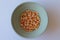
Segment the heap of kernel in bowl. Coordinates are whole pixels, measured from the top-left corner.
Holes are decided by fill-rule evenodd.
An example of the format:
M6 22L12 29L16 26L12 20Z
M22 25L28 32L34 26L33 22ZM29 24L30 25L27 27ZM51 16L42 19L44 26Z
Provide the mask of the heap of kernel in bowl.
M27 32L31 32L39 28L40 21L40 17L38 16L38 12L30 10L26 9L28 10L23 11L20 18L20 25L23 29L24 30Z

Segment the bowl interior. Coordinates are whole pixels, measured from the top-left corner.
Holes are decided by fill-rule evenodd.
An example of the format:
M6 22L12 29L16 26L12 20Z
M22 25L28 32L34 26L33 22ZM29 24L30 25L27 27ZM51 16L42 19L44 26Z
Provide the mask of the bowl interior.
M15 31L20 35L24 37L32 37L30 38L37 37L39 35L41 35L45 30L47 26L48 20L47 14L43 8L37 3L31 2L27 2L25 3L24 3L18 6L14 11L12 15L12 24ZM27 9L34 10L38 12L41 20L40 25L38 29L32 32L25 32L20 26L19 22L21 13L25 10Z

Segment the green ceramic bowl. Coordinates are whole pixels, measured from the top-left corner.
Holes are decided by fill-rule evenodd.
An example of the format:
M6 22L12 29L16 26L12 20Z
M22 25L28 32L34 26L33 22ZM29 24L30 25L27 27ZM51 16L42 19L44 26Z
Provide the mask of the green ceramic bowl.
M13 28L18 34L24 37L31 38L32 38L36 37L40 35L46 30L48 22L48 17L46 12L43 7L41 7L38 3L32 2L27 2L23 3L17 7L14 11L12 15L12 20L11 18ZM20 17L19 17L21 13L25 10L27 9L34 10L38 12L41 19L40 25L38 29L34 31L30 32L26 32L20 27L19 22Z

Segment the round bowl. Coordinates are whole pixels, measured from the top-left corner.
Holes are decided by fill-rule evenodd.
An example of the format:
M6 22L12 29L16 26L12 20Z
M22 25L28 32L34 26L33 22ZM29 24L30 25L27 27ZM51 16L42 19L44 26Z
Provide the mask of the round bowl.
M22 36L28 38L34 38L40 35L46 30L48 22L48 17L46 12L44 8L40 6L40 4L33 2L27 2L23 3L16 8L13 13L12 16L11 20L13 29L17 32L15 33L17 33ZM36 30L31 32L27 32L23 30L19 24L19 21L20 17L19 17L24 10L26 10L27 9L34 10L38 12L41 20L39 28Z

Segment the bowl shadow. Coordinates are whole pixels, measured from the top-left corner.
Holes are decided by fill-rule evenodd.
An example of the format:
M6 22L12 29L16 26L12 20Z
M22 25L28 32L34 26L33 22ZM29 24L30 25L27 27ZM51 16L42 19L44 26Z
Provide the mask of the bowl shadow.
M51 34L53 34L57 29L56 30L57 26L56 14L56 9L49 7L51 8L47 8L46 10L48 14L48 26L46 32L46 33Z

